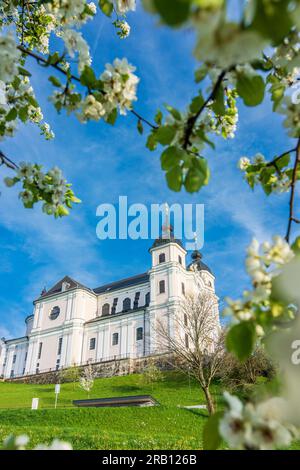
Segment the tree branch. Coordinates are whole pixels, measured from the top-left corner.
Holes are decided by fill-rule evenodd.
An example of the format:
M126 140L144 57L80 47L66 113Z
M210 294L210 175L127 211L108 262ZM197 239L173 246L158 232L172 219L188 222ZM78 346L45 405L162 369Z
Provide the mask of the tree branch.
M13 170L15 170L19 168L18 165L11 160L0 150L0 165L5 165L9 168Z
M210 101L214 99L218 90L222 83L223 79L224 79L227 72L227 70L223 70L220 74L211 92L200 108L199 111L188 119L185 131L185 135L183 147L185 151L190 143L190 138L194 127L199 117Z
M39 55L23 46L18 44L18 48L22 53L27 55L35 59L39 65L41 63L47 66L50 66L66 76L67 76L67 72L57 63L49 64L47 60L43 56ZM132 109L130 112L141 121L143 122L153 129L156 129L157 127L145 118L141 116L138 112ZM75 81L79 83L81 83L79 77L73 74L72 74L68 76L70 79Z
M297 173L300 161L300 137L297 142L295 161L293 171L291 186L291 191L289 203L289 215L287 231L286 236L286 240L289 244L292 225L292 223L298 221L294 216L294 209L295 193L295 189L297 181Z

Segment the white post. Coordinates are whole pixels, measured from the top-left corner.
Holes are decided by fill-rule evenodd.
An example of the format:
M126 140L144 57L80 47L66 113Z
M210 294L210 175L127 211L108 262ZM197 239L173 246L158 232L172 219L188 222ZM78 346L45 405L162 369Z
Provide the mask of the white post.
M38 408L39 402L39 398L32 398L32 402L31 409L33 410L37 410Z
M60 392L60 384L56 384L55 387L55 410L57 407L58 395Z

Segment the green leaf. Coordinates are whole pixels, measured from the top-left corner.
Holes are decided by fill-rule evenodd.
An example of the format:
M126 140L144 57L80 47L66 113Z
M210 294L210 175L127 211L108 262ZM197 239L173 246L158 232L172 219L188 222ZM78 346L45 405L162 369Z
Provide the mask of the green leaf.
M153 1L156 11L158 12L165 23L171 26L178 26L185 22L188 19L190 10L191 0L155 0Z
M224 100L224 89L221 85L221 87L219 87L215 96L212 106L211 106L213 110L216 115L224 115L226 111Z
M93 88L94 85L97 80L94 72L92 68L86 65L80 77L80 80L81 84L90 88Z
M12 108L8 113L6 116L6 121L10 122L11 121L15 120L17 118L18 112L17 114L17 110L16 108Z
M203 158L193 158L193 165L188 171L185 180L184 184L187 191L191 193L196 192L200 190L202 186L208 184L209 178L209 170L207 165L207 161Z
M56 87L60 87L61 86L61 82L60 81L57 77L53 76L51 76L47 79Z
M27 121L28 117L28 107L26 106L21 108L20 108L18 112L18 115L22 122L25 123Z
M289 165L290 161L290 154L287 154L278 159L276 163L278 168L281 169L282 169Z
M151 151L155 150L157 146L156 132L154 129L149 135L147 139L146 146L150 151Z
M204 184L205 179L205 175L202 172L195 168L190 168L192 169L189 169L185 179L184 185L186 189L189 193L197 192Z
M190 105L190 111L194 114L195 114L200 110L204 103L204 100L201 94L200 94L194 98L193 99Z
M137 128L138 132L142 135L144 130L143 127L141 120L139 119L137 123Z
M264 98L265 84L263 78L259 75L249 75L242 73L237 73L237 91L239 95L247 106L256 106L262 102Z
M250 321L244 321L240 323L233 326L229 331L226 338L226 344L228 351L233 353L243 363L250 355L254 348L256 340L256 334L255 325Z
M181 116L180 112L176 109L169 105L165 105L166 108L174 118L176 120L181 120Z
M183 160L186 154L187 153L183 150L175 146L171 146L164 150L164 151L161 156L161 166L163 170L168 170L179 164L181 160Z
M113 3L108 0L99 0L99 5L102 11L106 16L110 17L113 11Z
M195 71L195 82L198 83L202 81L206 77L208 70L207 66L205 64Z
M290 0L256 0L255 5L256 6L253 20L250 29L257 31L262 35L272 40L274 45L278 45L289 32L293 25L292 15L289 8L291 3Z
M19 66L18 69L20 75L24 76L31 77L32 74L27 70L24 68Z
M168 125L164 125L159 128L156 133L156 139L160 144L165 145L169 145L172 141L175 136L176 132L176 129L172 126Z
M162 122L162 118L163 116L161 111L159 109L156 114L154 119L157 125L158 124L160 126Z
M166 173L166 178L168 186L171 190L178 192L181 190L182 184L182 171L180 166L176 166L170 170Z
M117 108L114 108L111 112L105 119L105 121L109 124L114 125L115 122L117 118Z
M209 417L204 426L203 431L203 450L215 450L219 448L221 443L221 437L219 433L219 427L220 421L223 416L223 412L217 412Z

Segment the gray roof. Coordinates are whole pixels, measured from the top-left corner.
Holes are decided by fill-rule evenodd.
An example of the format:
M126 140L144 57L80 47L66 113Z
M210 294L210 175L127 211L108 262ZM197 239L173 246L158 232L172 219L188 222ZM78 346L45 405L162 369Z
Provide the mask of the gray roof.
M149 281L149 274L147 273L143 273L138 275L137 275L107 284L104 285L94 289L92 290L97 294L99 294L116 290L141 284Z
M41 295L38 300L40 300L40 299L57 293L61 293L62 285L63 282L66 282L70 284L70 289L75 288L80 288L91 291L91 289L84 285L76 281L70 277L66 276L63 278L55 284L52 288L45 292L41 294Z

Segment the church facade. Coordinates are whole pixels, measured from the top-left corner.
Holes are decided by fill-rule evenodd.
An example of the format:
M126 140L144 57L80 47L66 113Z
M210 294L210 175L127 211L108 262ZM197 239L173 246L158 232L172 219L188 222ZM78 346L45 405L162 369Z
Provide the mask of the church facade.
M34 301L34 312L25 319L26 327L25 336L16 339L0 340L0 377L11 378L34 374L76 365L105 361L125 357L141 357L160 352L155 325L157 321L163 319L172 333L172 319L187 294L197 295L205 290L215 295L214 277L207 265L203 263L199 251L195 250L192 254L192 261L187 265L187 253L180 241L172 237L166 238L162 237L156 240L149 251L151 255L151 267L148 272L92 289L81 284L67 276L47 291L43 291L40 297ZM216 328L219 321L218 311L212 312L217 320Z

